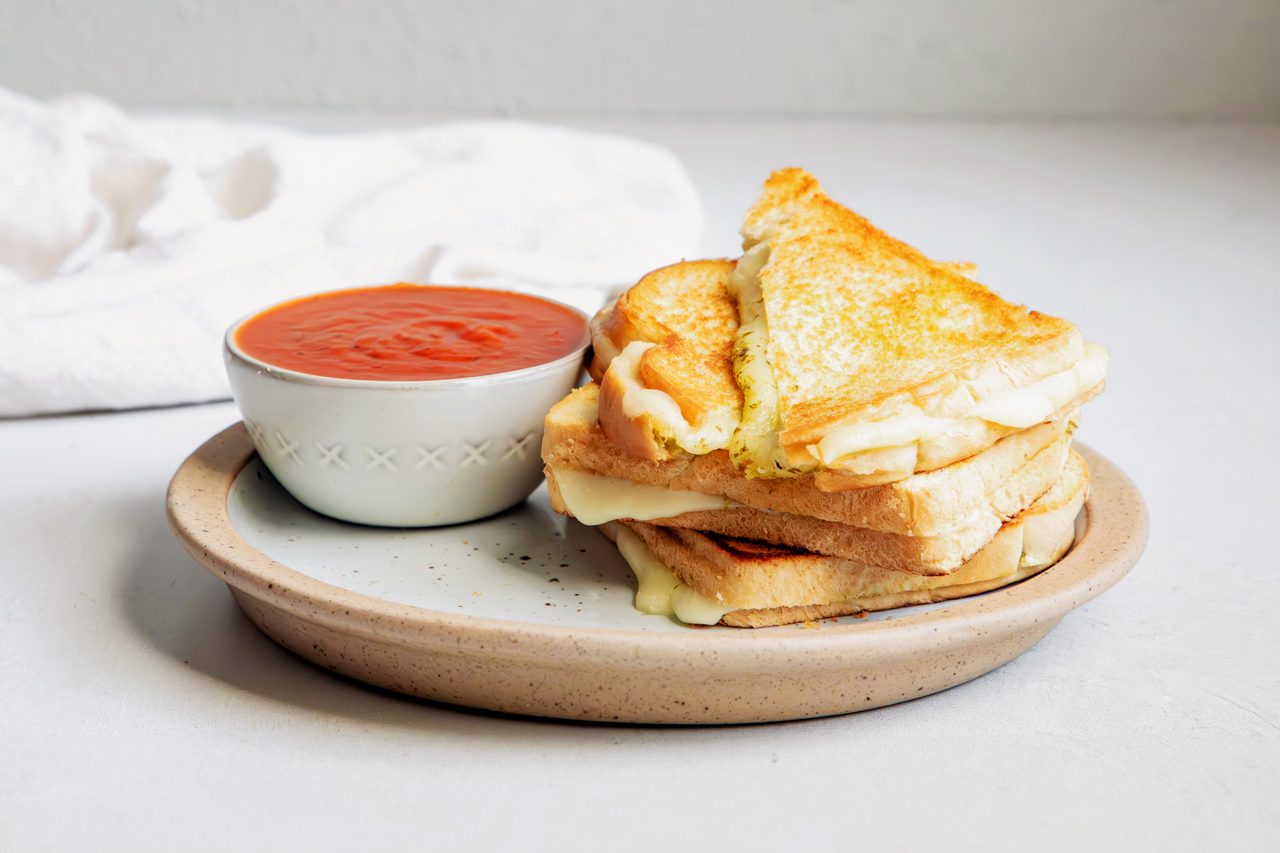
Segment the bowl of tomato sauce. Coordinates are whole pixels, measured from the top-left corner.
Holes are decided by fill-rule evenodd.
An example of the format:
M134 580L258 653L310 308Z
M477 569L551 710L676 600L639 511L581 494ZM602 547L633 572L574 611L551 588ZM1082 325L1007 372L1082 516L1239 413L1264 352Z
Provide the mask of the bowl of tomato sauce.
M540 449L544 415L578 380L589 339L587 315L559 302L516 292L470 287L399 284L325 292L276 304L233 323L225 337L224 355L232 391L258 455L283 487L308 508L334 518L366 525L416 527L456 524L488 516L523 501L542 481Z

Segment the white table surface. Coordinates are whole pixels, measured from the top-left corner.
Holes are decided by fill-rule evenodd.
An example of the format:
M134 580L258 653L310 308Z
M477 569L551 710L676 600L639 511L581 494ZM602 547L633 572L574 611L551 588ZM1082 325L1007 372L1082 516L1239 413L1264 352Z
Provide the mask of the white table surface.
M168 477L190 449L237 418L231 404L0 422L0 849L204 850L553 849L701 849L1275 850L1280 838L1280 571L1269 539L1277 524L1280 306L1280 127L1161 127L631 121L608 126L667 143L684 159L707 202L709 252L732 252L737 220L770 167L801 163L817 173L835 195L935 256L979 261L982 278L1008 296L1072 319L1113 354L1108 393L1087 408L1081 436L1126 469L1145 493L1152 517L1152 542L1130 578L1072 615L1029 653L995 673L937 696L860 715L787 724L713 729L598 726L506 718L403 700L332 677L283 652L249 626L221 584L186 556L166 529L162 500Z

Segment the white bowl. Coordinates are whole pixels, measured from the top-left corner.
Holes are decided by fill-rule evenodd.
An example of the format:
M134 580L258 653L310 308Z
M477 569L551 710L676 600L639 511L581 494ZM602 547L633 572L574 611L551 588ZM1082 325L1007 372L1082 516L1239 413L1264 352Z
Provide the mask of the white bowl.
M224 356L233 395L257 452L282 486L304 505L329 517L369 525L403 527L437 526L472 521L498 512L524 500L542 481L540 447L545 413L577 383L589 338L586 315L565 305L582 319L582 345L556 361L514 371L468 378L418 381L390 381L329 378L279 368L248 355L236 345L235 333L253 314L234 323L224 337Z

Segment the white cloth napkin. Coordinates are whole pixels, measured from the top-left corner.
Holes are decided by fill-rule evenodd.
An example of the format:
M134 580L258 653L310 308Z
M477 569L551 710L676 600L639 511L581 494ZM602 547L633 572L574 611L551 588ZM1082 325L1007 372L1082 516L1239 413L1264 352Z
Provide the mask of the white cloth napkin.
M220 355L220 335L241 315L295 295L362 284L402 281L487 284L544 294L593 311L610 291L630 283L646 271L696 252L702 215L688 175L666 149L618 137L516 123L465 123L360 135L311 136L279 129L200 119L132 119L102 100L78 96L43 104L0 89L0 416L169 404L224 398L228 393Z

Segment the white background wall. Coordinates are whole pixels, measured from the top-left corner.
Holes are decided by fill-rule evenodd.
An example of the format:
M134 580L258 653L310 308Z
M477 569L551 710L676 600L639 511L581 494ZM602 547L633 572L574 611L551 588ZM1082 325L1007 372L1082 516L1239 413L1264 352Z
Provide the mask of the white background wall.
M882 0L595 0L172 0L0 0L0 84L41 96L84 89L143 106L295 107L506 115L755 114L845 114L1280 118L1280 0Z

